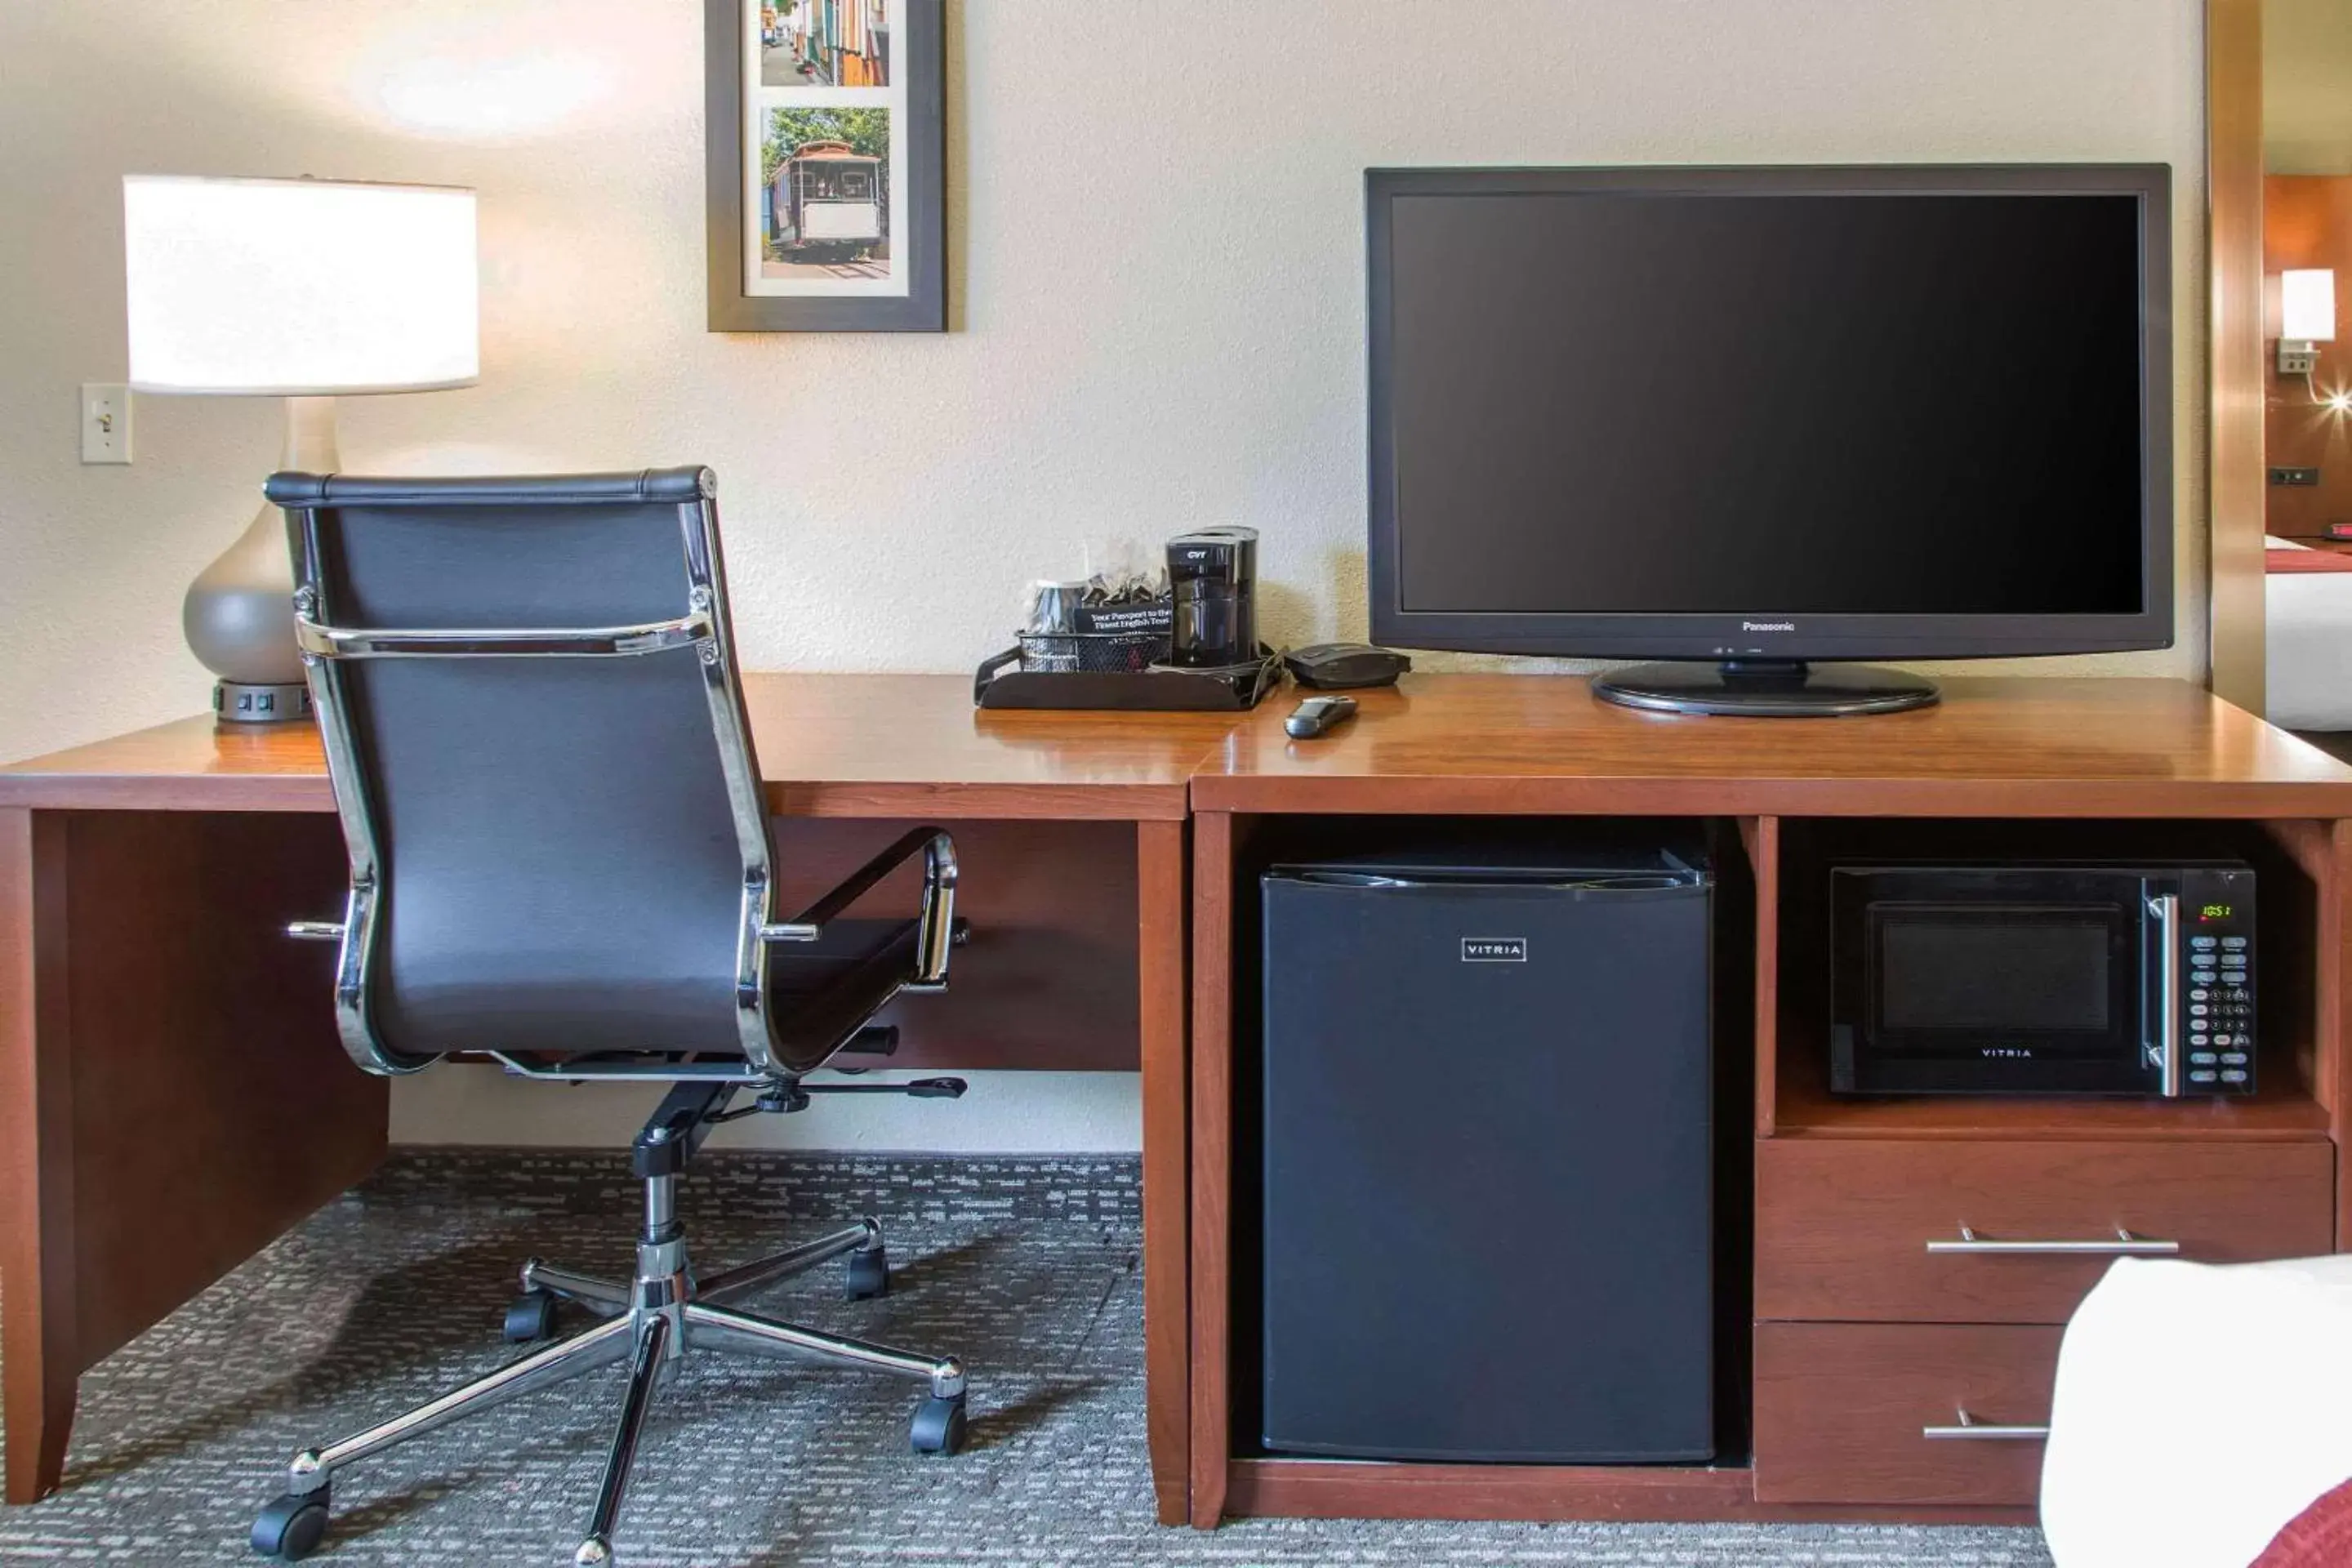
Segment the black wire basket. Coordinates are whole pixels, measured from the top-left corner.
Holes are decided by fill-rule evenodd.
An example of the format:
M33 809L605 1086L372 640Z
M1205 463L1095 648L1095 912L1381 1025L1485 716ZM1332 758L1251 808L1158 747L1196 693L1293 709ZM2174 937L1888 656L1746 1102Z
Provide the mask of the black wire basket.
M986 660L974 674L974 704L984 709L1111 710L1180 711L1237 711L1250 710L1284 681L1284 669L1278 655L1262 647L1257 661L1214 670L1175 669L1165 667L1052 672L1021 667L1024 649L1014 646Z
M1062 632L1058 633L1024 632L1018 635L1022 670L1031 673L1110 673L1140 672L1169 657L1171 639L1166 630Z

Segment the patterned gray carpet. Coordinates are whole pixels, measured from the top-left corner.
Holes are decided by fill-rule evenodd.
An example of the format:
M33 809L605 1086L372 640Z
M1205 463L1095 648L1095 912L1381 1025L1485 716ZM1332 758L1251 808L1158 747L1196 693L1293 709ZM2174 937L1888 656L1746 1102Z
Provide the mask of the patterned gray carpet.
M2048 1568L2038 1533L2025 1530L1244 1521L1207 1533L1155 1527L1145 1458L1136 1166L1124 1161L912 1160L735 1155L709 1157L679 1198L701 1267L717 1268L774 1246L783 1224L872 1210L887 1225L900 1289L882 1302L845 1303L831 1269L782 1286L748 1306L814 1325L962 1356L972 1370L971 1447L954 1459L911 1456L904 1427L916 1396L898 1385L777 1363L698 1357L656 1406L615 1546L626 1565L1198 1565L1202 1568L1543 1564L1767 1568ZM42 1504L0 1512L0 1563L251 1563L244 1536L291 1452L420 1402L511 1355L496 1331L518 1261L532 1253L600 1272L625 1273L636 1194L619 1158L411 1152L86 1376L65 1489ZM342 1473L322 1564L567 1564L591 1500L621 1377L614 1369L425 1436Z

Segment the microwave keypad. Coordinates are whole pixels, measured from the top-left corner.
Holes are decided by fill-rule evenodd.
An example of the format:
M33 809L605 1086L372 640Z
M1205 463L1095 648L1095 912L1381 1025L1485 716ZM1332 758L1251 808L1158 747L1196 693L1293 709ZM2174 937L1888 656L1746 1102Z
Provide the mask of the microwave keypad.
M2253 1007L2250 979L2250 940L2242 935L2220 936L2199 934L2189 936L2188 1008L2189 1082L2226 1091L2247 1092L2252 1083Z

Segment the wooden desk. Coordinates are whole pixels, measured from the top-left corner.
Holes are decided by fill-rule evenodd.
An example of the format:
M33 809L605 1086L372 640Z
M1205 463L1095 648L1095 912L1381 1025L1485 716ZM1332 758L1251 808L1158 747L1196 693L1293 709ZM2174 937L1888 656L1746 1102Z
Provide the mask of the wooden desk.
M352 1068L335 1038L322 952L279 936L285 920L331 915L342 906L342 852L314 730L228 732L200 717L0 769L0 1100L7 1501L30 1501L58 1484L79 1373L367 1173L386 1144L386 1085ZM1160 1517L1181 1521L1186 1501L1187 810L1189 777L1234 723L1231 716L975 713L967 679L950 677L753 675L746 682L755 742L779 829L784 901L828 884L914 818L955 829L964 872L960 907L979 931L948 999L906 1008L905 1065L1131 1068L1142 1072L1149 1436ZM912 883L879 888L874 897L911 908Z
M2178 1235L2189 1256L2223 1259L2352 1247L2352 769L2185 681L1950 679L1937 708L1852 720L1683 718L1602 705L1572 678L1429 675L1360 697L1360 715L1321 740L1290 741L1279 700L1244 720L1193 781L1192 1521L1205 1527L1230 1514L1432 1518L2031 1521L2040 1445L1923 1441L1922 1424L1950 1421L1955 1398L2025 1425L2047 1393L2057 1329L2096 1269L2004 1258L1932 1269L1920 1240L1988 1207L2009 1216L2010 1235ZM1717 1464L1693 1466L1445 1465L1299 1459L1261 1453L1239 1423L1234 1348L1251 1340L1250 1303L1234 1299L1237 1170L1259 1157L1235 1142L1260 998L1253 904L1262 868L1368 814L1687 816L1717 830L1718 973L1740 975L1714 1002L1754 1044L1717 1067L1755 1113L1717 1152L1727 1162L1752 1141L1752 1190L1722 1214L1753 1275L1720 1284L1753 1426ZM2178 844L2185 833L2228 833L2263 876L2262 1094L2242 1102L1977 1099L1840 1100L1826 1094L1827 1026L1808 999L1825 973L1825 858L1864 834L1897 845L1960 832L1983 834L2002 853L2084 854L2095 835Z
M1362 715L1325 740L1290 742L1281 698L1244 717L975 713L958 678L767 676L748 682L754 730L792 889L819 887L912 818L955 827L967 870L962 904L982 931L946 1003L906 1015L910 1065L1139 1067L1143 1084L1149 1433L1160 1518L1210 1525L1228 1512L1552 1518L2023 1518L2032 1479L2013 1452L1992 1465L1980 1444L1904 1458L1902 1432L1804 1426L1796 1417L1870 1403L1816 1396L1846 1367L1867 1370L1874 1419L1913 1420L1906 1398L1949 1395L1945 1362L2031 1392L2066 1279L2021 1302L1980 1297L1978 1325L1906 1323L1898 1274L1880 1321L1834 1322L1790 1263L1862 1244L1831 1194L1914 1191L1997 1148L2055 1203L2106 1201L2079 1173L2108 1170L2194 1199L2192 1219L2259 1251L2352 1246L2352 770L2181 681L1952 679L1938 709L1843 721L1669 719L1593 703L1580 679L1434 675L1360 697ZM1235 903L1257 854L1303 820L1370 814L1687 815L1724 828L1727 891L1752 989L1755 1174L1755 1436L1750 1454L1711 1467L1400 1466L1256 1457L1235 1441L1231 1388L1234 1024L1255 1003ZM341 908L342 858L313 735L225 733L197 719L0 771L0 1113L9 1500L37 1497L58 1481L78 1373L368 1172L384 1147L384 1084L352 1070L334 1040L321 952L278 937L281 921ZM1834 1101L1820 1091L1798 987L1811 949L1801 874L1844 823L1871 818L1894 830L1938 818L2225 824L2266 855L2264 982L2294 1000L2255 1099L2242 1104ZM1856 1454L1895 1455L1898 1475L1861 1474Z

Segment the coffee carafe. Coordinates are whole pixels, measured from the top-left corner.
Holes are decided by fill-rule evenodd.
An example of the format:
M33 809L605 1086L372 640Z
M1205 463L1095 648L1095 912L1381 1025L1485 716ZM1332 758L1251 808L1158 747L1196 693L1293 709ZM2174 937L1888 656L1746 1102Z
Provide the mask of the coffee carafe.
M1168 572L1174 603L1170 664L1192 668L1222 668L1254 662L1259 655L1255 606L1256 530L1240 526L1214 526L1176 536L1167 543Z

